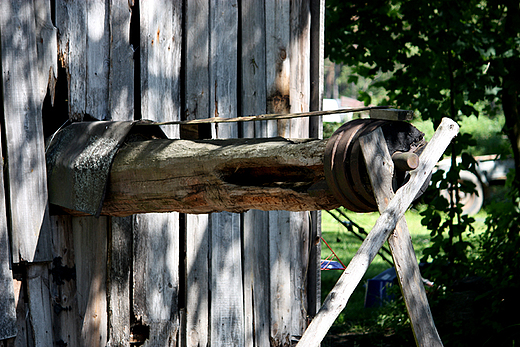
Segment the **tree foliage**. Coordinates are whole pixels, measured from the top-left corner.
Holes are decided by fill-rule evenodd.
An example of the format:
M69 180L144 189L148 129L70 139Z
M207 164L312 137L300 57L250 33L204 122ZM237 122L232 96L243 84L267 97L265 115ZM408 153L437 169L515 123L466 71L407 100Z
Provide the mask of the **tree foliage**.
M489 118L502 111L506 121L504 132L510 141L516 164L516 173L510 180L511 193L507 209L496 209L487 222L488 230L480 240L482 245L477 252L469 252L472 243L467 242L473 231L473 218L463 215L457 198L459 189L472 189L460 185L458 181L460 170L473 170L476 162L464 151L472 141L469 135L458 136L447 152L453 157L450 172L435 177L441 187L454 191L450 202L439 196L432 196L430 206L423 214L423 222L431 230L433 244L425 253L424 260L432 261L436 281L447 288L446 294L456 281L469 275L482 275L492 287L486 294L493 304L484 316L489 323L495 317L508 311L511 306L499 304L512 289L520 287L518 262L508 263L507 258L518 258L520 210L518 210L520 185L520 117L518 111L518 98L520 82L520 2L511 0L453 0L382 0L362 1L327 0L326 25L326 54L332 61L351 66L354 73L365 78L373 78L376 74L391 73L391 77L377 83L387 90L388 99L382 103L414 110L424 119L431 119L436 126L444 116L458 121L467 116L485 113ZM495 322L494 333L508 327L506 322ZM362 96L367 104L371 102L369 93ZM500 268L487 266L491 262Z
M356 74L365 77L372 77L381 72L394 72L390 79L381 82L389 92L389 102L404 108L416 109L423 117L439 122L441 118L447 116L455 120L483 111L492 116L502 105L508 122L508 135L514 144L518 143L516 133L511 128L517 123L518 81L520 66L520 28L512 23L520 23L520 4L513 1L498 1L488 2L480 0L455 1L397 0L351 1L327 0L326 53L331 60L353 66Z

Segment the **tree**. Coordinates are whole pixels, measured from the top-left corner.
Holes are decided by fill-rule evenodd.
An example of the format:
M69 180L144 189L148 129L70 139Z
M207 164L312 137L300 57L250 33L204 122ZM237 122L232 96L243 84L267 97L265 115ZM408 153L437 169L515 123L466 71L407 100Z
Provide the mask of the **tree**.
M355 1L327 0L326 55L333 61L352 66L357 74L364 77L372 77L381 72L394 72L390 79L380 82L389 92L388 102L402 107L417 110L423 118L430 118L436 123L446 116L459 121L463 116L478 115L482 110L491 116L502 109L506 119L505 132L511 142L516 164L520 168L520 116L518 112L518 100L520 69L520 27L514 23L520 23L520 4L512 0L491 1L479 0L457 1L429 0L393 0ZM514 185L520 186L520 169L518 171Z
M327 0L326 25L326 55L334 62L350 65L355 73L369 79L379 73L392 72L390 79L379 82L389 93L385 103L417 111L423 119L431 119L436 126L442 117L449 117L457 121L466 116L484 113L490 117L502 111L507 122L503 130L510 142L516 165L516 170L510 181L511 187L508 202L493 209L487 221L487 231L479 238L480 246L475 251L479 256L471 259L470 245L463 236L471 233L473 218L463 215L457 202L457 193L450 203L440 197L434 198L424 214L423 222L432 230L432 246L425 251L426 258L433 259L436 283L449 286L464 276L475 274L483 276L491 289L480 297L479 308L480 324L467 324L451 336L457 340L457 334L464 337L464 341L458 340L454 345L473 345L483 343L482 337L487 335L489 346L503 340L505 332L518 329L519 320L514 314L513 307L518 307L517 293L520 288L518 253L520 235L518 231L520 192L520 116L518 111L520 82L520 3L512 0L454 0L383 0L359 1ZM469 135L457 136L451 147L452 167L445 180L438 176L442 188L459 189L458 174L461 169L474 167L475 163L468 154L462 152L472 139ZM510 342L519 338L516 333L507 337ZM462 165L457 165L456 156L462 156ZM369 94L364 94L365 103L370 103ZM511 317L506 320L496 317Z

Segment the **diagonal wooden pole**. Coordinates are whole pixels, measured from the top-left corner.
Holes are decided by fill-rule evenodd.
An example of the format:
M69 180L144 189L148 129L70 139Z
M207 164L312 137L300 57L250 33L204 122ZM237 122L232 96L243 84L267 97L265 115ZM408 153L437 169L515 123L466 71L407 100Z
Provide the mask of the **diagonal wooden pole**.
M297 346L318 346L321 342L337 317L345 307L352 293L359 283L375 256L406 211L423 184L453 138L457 135L459 127L454 121L444 118L429 143L423 151L418 168L412 172L409 182L397 191L385 210L381 214L372 230L364 241L340 278L325 300L321 308L304 333Z
M424 347L439 347L443 345L434 323L430 308L427 299L419 268L405 218L403 217L397 224L396 228L388 239L394 262L398 279L410 319L417 346ZM392 178L394 171L392 159L388 150L381 127L360 138L360 144L380 213L383 212L394 195L392 184Z

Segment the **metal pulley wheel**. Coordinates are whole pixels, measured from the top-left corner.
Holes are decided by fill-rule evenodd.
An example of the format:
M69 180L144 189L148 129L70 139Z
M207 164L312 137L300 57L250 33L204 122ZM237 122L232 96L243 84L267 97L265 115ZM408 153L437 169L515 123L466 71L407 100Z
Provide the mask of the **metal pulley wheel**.
M377 206L359 142L360 137L380 127L383 132L390 155L399 152L406 152L419 154L426 143L424 139L424 134L409 123L398 121L391 121L372 119L357 119L344 124L328 140L324 156L324 171L328 186L337 200L346 208L355 212L370 212L377 211ZM409 174L396 168L393 177L394 191L405 184L408 179ZM422 188L417 198L423 193L429 183L429 178Z

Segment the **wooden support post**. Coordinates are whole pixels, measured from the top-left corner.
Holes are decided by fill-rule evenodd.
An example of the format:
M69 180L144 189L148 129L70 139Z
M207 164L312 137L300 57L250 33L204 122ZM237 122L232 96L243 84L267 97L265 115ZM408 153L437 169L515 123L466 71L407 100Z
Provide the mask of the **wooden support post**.
M415 254L405 218L403 217L397 224L396 228L388 240L394 261L398 279L408 312L417 345L423 347L443 346L442 342L436 329L428 303ZM361 147L379 210L382 214L394 194L392 186L393 162L385 142L384 136L380 128L360 138Z
M345 307L351 295L363 276L371 262L390 234L395 228L433 168L453 138L458 132L459 126L452 120L444 118L431 140L424 150L420 158L419 167L411 173L410 181L398 190L395 195L381 215L373 228L355 255L338 281L325 300L320 310L303 335L297 346L318 346L325 336L337 317Z

